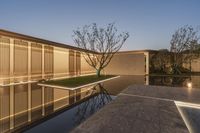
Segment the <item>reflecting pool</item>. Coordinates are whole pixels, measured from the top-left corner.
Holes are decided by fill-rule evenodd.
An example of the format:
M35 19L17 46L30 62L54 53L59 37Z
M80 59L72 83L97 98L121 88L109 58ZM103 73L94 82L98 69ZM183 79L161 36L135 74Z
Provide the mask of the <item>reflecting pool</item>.
M1 105L0 114L0 132L22 131L26 130L36 124L38 124L53 117L54 116L59 114L65 111L71 113L70 112L70 109L74 111L72 111L75 117L69 121L73 122L71 125L67 123L66 125L69 125L66 131L78 124L84 120L89 116L99 109L114 98L114 96L110 96L104 87L100 84L94 85L96 86L91 86L72 91L73 90L58 89L56 88L44 87L37 85L37 83L32 84L23 84L11 86L4 87L0 88L0 101ZM69 111L66 111L68 108Z
M192 83L192 87L195 88L200 88L200 76L187 76L181 77L183 76L179 77L181 76L149 76L147 77L149 82L148 85L158 85L165 86L180 87L187 87L187 83L190 82Z
M186 87L187 82L190 81L192 82L194 88L200 88L200 77L196 76L190 77L170 77L166 76L162 77L156 76L121 76L121 77L98 84L92 86L86 87L76 90L70 90L47 87L37 85L37 83L22 84L2 87L0 87L0 132L11 132L15 131L19 132L24 131L28 133L43 132L49 132L47 133L56 132L67 132L71 130L97 111L105 105L114 99L119 93L130 85L138 84L147 85L179 86Z

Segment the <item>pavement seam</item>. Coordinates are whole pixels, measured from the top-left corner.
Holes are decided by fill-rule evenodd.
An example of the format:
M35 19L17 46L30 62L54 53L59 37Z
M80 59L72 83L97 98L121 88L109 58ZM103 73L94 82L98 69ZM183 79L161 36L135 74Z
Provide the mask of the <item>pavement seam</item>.
M129 96L133 97L137 97L149 99L159 100L166 101L170 101L174 102L176 100L172 100L163 98L159 98L146 96L136 95L132 94L120 93L119 95Z

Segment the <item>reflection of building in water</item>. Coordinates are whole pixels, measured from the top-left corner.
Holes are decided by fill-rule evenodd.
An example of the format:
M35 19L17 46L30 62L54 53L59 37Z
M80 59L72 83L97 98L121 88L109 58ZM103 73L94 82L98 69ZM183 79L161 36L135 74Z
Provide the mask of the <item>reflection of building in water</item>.
M22 126L40 119L45 116L61 109L77 102L81 100L90 96L94 93L93 86L88 87L74 91L57 89L56 88L52 88L39 86L35 84L21 84L19 85L11 86L2 88L1 86L0 91L0 132L4 132L9 131L13 129L17 129L17 127Z
M191 76L192 87L193 86L195 88L200 88L200 80L199 76Z
M120 78L116 78L103 83L103 84L105 88L109 88L108 91L108 93L112 95L116 95L120 93L122 90L126 88L130 85L135 85L139 84L139 85L143 84L141 85L145 84L145 76L143 75L137 75L133 76L120 76Z

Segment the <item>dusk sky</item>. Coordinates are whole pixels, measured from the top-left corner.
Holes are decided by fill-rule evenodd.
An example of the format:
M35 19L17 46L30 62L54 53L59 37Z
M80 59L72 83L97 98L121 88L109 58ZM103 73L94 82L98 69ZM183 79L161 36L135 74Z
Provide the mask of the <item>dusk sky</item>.
M114 22L116 23L116 27L121 31L125 31L129 32L130 36L122 49L123 50L130 50L153 49L169 48L170 39L176 29L187 24L195 27L200 25L200 0L1 0L0 9L0 29L3 29L21 33L53 41L65 43L69 45L74 45L72 38L73 30L86 24L96 23L100 26L104 26L109 23Z

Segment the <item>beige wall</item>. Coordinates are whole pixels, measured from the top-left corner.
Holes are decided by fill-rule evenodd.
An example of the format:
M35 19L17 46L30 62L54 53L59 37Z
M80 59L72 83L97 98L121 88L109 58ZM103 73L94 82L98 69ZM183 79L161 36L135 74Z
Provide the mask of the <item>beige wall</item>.
M89 74L94 74L96 73L95 69L90 66L85 60L82 54L80 56L80 52L76 50L57 47L51 45L38 43L37 41L35 42L30 41L6 36L0 36L0 80L0 84L18 83L23 81L24 82L36 80L58 78L70 76L75 76ZM147 67L145 68L145 64L146 62L148 66L148 61L145 62L145 56L149 56L143 52L120 52L114 56L110 63L102 73L108 74L125 75L144 75L146 70L148 71ZM71 57L69 51L71 51Z
M31 59L29 66L30 64L31 69L30 67L29 69L31 76L31 80L35 80L40 79L42 78L41 74L42 76L42 44L35 43L31 43L31 48L30 61Z
M95 73L96 72L94 68L89 65L85 60L82 54L81 59L81 74L88 74Z
M144 53L137 53L129 52L127 53L119 53L115 55L114 56L110 63L105 69L105 70L102 72L106 74L123 75L144 75L145 73L145 57Z
M87 74L95 73L94 69L88 65L80 54L80 52L75 50L64 48L56 47L51 45L38 43L37 42L33 42L26 40L4 36L0 36L0 85L5 84L15 83L31 81L35 81L43 79L48 79L65 77L82 75ZM69 51L73 52L73 56L69 57Z
M54 77L67 76L68 76L69 72L69 60L68 55L69 57L69 51L68 49L58 48L54 48Z
M195 60L194 60L191 65L192 72L200 72L200 58Z
M196 59L191 62L191 71L194 72L200 72L200 58ZM183 66L184 67L188 69L189 71L190 69L190 63L184 63Z
M8 38L2 37L0 35L0 78L4 78L9 77L10 71L10 40Z
M14 75L12 76L19 77L21 78L16 78L15 77L14 82L27 81L28 79L27 74L28 76L28 42L16 39L14 39L14 63L13 61L14 69Z

